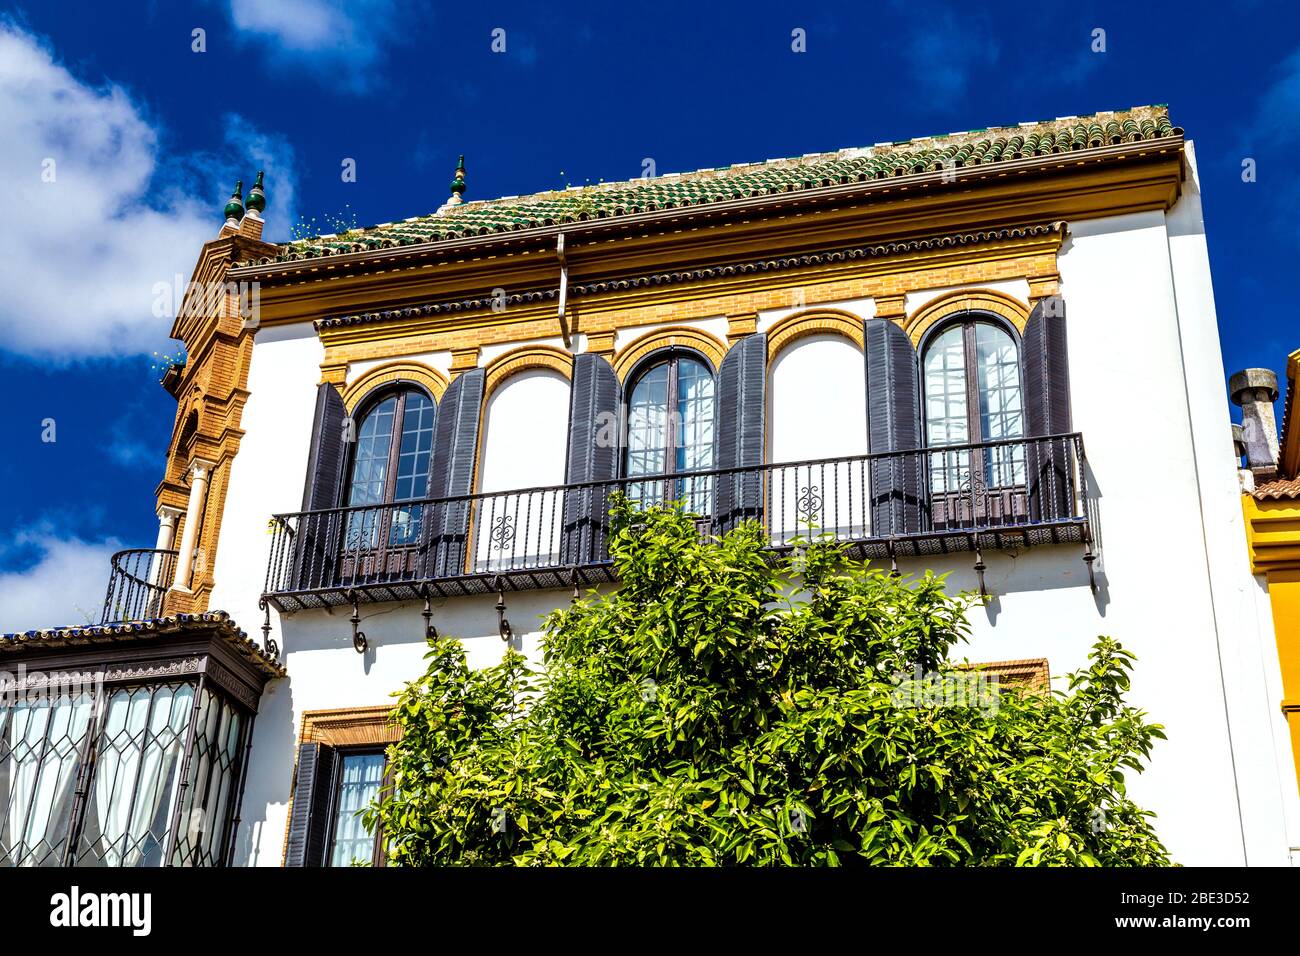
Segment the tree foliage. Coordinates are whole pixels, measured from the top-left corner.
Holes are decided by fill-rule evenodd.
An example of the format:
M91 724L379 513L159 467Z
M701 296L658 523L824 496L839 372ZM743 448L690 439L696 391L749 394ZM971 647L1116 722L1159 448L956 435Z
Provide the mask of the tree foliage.
M622 500L615 505L611 551L622 585L610 595L594 594L548 617L541 671L512 650L494 667L470 670L457 640L433 641L425 675L405 688L393 713L403 735L390 751L394 788L364 815L369 826L380 824L397 865L1164 865L1170 861L1146 813L1126 797L1125 773L1140 771L1162 729L1123 701L1133 657L1108 637L1095 643L1087 669L1069 677L1069 692L1010 690L965 700L977 706L936 706L937 698L974 689L982 678L949 655L968 634L966 614L979 598L947 594L939 576L904 579L848 559L833 543L814 542L775 562L757 525L746 525L720 539L701 540L694 523L673 507L636 511Z

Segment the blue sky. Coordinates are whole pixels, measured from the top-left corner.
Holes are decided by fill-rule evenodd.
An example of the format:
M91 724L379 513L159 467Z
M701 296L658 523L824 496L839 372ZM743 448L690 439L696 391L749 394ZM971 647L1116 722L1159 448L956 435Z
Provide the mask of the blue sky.
M467 154L469 198L488 198L640 175L647 157L664 173L1162 102L1197 145L1226 370L1261 364L1282 371L1285 354L1300 345L1300 324L1280 294L1291 282L1300 196L1293 155L1300 143L1300 29L1284 4L1239 3L1230 9L1184 3L874 4L438 4L420 7L381 0L222 0L136 4L44 1L0 7L0 169L6 225L0 232L0 435L8 452L0 461L0 630L77 622L97 613L112 549L151 546L157 528L152 503L176 406L158 384L158 365L175 348L158 289L190 273L202 242L215 236L233 181L267 168L268 239L431 213L446 197L457 154ZM343 160L356 160L356 182L342 182ZM795 29L806 31L806 53L791 50ZM1244 159L1254 159L1256 182L1242 182ZM493 30L504 30L505 52L492 52ZM54 419L56 441L42 441L45 420ZM1105 52L1094 52L1096 30L1104 31Z

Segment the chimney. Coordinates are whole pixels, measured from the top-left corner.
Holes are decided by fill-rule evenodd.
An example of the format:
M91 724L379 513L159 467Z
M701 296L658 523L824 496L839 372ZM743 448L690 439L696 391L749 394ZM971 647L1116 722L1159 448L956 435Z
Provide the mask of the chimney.
M1257 482L1267 480L1276 476L1278 466L1279 444L1273 403L1278 399L1277 376L1271 369L1252 368L1237 372L1229 379L1229 389L1232 402L1242 407L1242 434L1248 466Z
M1243 493L1253 493L1255 487L1253 471L1246 467L1242 467L1241 460L1247 453L1244 431L1242 425L1233 423L1231 427L1234 453L1237 462L1240 487Z

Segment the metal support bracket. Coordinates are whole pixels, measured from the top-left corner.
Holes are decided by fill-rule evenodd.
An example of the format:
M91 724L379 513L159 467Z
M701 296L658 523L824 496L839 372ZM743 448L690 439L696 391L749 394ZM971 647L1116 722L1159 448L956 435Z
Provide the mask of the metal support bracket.
M435 641L439 636L436 628L432 623L432 612L429 587L426 585L422 587L424 603L421 615L424 621L424 635L426 641Z
M258 606L264 613L264 620L261 628L263 635L263 649L271 658L279 660L280 652L277 642L271 639L270 634L272 628L269 611L269 603L264 595L259 599Z
M895 541L892 538L887 541L887 550L891 566L891 575L895 576L899 576L899 572L895 545Z
M358 600L355 591L349 591L348 595L351 601L352 613L350 620L352 631L352 640L353 646L357 653L364 654L369 648L368 641L365 634L359 628L360 620Z
M982 553L979 543L978 534L972 533L970 536L970 546L975 555L976 560L974 565L974 569L978 576L980 593L982 597L988 597L988 592L986 587L985 576L986 566L983 560Z
M580 598L578 569L575 565L570 571L569 580L573 590L571 598L571 604L576 604Z
M508 643L513 639L513 632L510 624L506 616L506 607L503 578L498 574L493 580L493 586L497 593L498 600L495 606L498 617L499 632L502 640Z
M1093 551L1090 540L1085 542L1085 552L1083 557L1087 570L1091 592L1095 595L1098 591L1098 585L1095 574L1094 564L1098 555Z

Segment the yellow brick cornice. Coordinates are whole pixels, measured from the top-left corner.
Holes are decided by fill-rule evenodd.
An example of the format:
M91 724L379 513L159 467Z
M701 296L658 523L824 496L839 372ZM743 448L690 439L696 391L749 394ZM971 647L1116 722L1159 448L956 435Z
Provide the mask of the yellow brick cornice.
M897 295L892 279L908 276L908 290L967 284L975 270L983 277L996 274L1025 279L1056 273L1056 256L1065 234L1058 228L1045 234L990 239L959 244L938 238L917 248L881 256L849 258L776 270L738 271L731 275L689 281L613 289L571 297L568 304L574 331L590 335L628 326L621 316L651 307L663 313L704 302L714 303L706 314L725 315L754 311L751 302L756 294L780 292L786 304L797 291L808 305L837 298L821 294L823 289L852 281L867 284L877 296ZM342 348L406 340L415 343L462 341L483 343L560 335L552 301L512 305L499 311L488 308L423 315L404 314L364 324L321 328L318 333L327 350L327 362L335 355L364 354L364 349L345 353ZM773 246L765 253L780 258L781 248ZM570 282L576 284L584 280L571 269ZM656 275L662 270L650 267L639 275ZM374 300L358 311L373 311ZM542 281L554 284L555 277L546 275Z
M1258 500L1248 494L1242 497L1251 567L1254 574L1283 571L1300 571L1300 500Z

